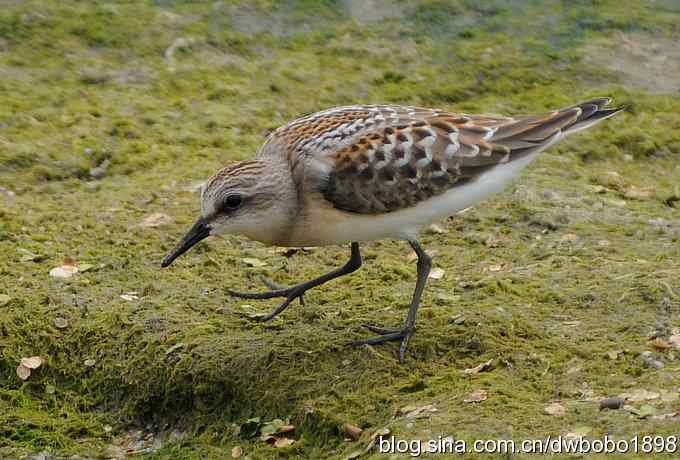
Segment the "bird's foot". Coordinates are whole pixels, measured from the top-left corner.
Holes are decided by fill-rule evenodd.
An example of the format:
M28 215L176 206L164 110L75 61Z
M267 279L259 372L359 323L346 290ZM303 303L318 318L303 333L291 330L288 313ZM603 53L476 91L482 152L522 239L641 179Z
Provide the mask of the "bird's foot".
M355 346L366 345L375 345L390 341L401 341L399 352L399 360L402 365L405 361L405 354L411 337L415 331L415 327L406 327L402 329L389 329L366 325L368 329L381 335L372 338L359 340L353 342L350 344Z
M240 292L227 289L227 293L234 297L249 299L266 299L278 297L285 297L285 299L278 307L268 314L262 314L246 315L247 318L258 322L267 322L273 319L284 310L288 307L290 303L296 299L299 299L301 305L305 306L304 295L306 289L300 285L287 288L282 288L268 278L262 277L262 282L271 290L258 293L244 292Z
M227 289L226 291L230 296L239 298L261 300L279 297L288 297L294 293L298 293L300 289L296 286L285 288L277 284L269 278L262 276L261 280L269 289L269 291L261 292L244 292ZM305 305L304 295L305 291L304 290L296 296L300 301L301 305Z

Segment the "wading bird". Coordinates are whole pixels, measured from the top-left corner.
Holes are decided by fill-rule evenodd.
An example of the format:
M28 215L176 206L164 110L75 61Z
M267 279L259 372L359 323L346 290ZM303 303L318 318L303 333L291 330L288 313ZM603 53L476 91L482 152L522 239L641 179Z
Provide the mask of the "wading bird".
M540 153L567 135L586 128L619 112L623 108L608 108L609 98L598 98L539 116L505 117L462 114L427 108L384 105L351 106L334 108L303 117L279 128L269 135L254 159L231 164L221 169L206 182L201 194L201 216L176 247L161 261L164 268L208 235L240 234L269 245L290 246L323 246L350 243L351 257L345 265L319 277L287 288L275 288L259 293L229 291L231 295L251 299L285 298L278 307L260 320L269 321L309 289L356 270L362 265L359 242L389 238L407 240L417 255L417 280L405 324L397 329L370 328L380 336L354 342L358 344L377 344L388 341L400 341L399 358L403 363L409 341L415 330L416 314L431 266L431 260L418 241L419 230L435 221L454 214L499 191Z

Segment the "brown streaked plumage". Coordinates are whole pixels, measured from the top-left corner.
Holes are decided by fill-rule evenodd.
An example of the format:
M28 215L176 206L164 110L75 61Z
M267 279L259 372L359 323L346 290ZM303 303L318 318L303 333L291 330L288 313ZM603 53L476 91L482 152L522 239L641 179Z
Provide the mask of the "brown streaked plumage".
M352 256L345 266L306 283L258 294L231 292L241 297L256 298L286 297L277 309L261 319L270 320L310 288L357 269L361 263L358 242L383 238L407 239L418 255L418 279L405 327L385 332L382 336L360 342L375 344L390 340L401 340L400 357L402 361L415 324L415 315L430 267L430 259L416 240L420 228L471 205L500 190L541 152L566 135L588 127L619 112L621 108L608 108L609 98L598 98L543 115L513 118L463 114L425 108L383 105L352 106L335 108L305 116L274 131L259 150L255 159L229 165L217 172L206 184L202 193L202 216L178 246L162 263L166 266L197 242L211 234L238 233L268 244L291 246L313 246L352 242Z

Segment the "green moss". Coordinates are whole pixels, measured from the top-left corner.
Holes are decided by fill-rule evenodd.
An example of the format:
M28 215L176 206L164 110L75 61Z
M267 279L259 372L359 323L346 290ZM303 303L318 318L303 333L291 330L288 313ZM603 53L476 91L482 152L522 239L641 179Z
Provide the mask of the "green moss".
M656 328L677 328L679 224L672 198L679 193L680 99L629 85L619 71L602 65L592 46L620 53L621 34L642 33L678 40L680 19L673 8L633 1L624 11L615 1L583 2L391 2L390 13L365 15L358 2L155 2L151 3L11 2L0 10L0 280L0 293L11 298L0 306L0 457L14 458L46 449L60 457L99 455L131 428L155 432L162 447L143 458L224 458L236 444L254 458L341 458L367 443L371 432L387 425L398 437L533 438L589 426L592 434L678 433L678 421L631 418L625 411L602 411L582 394L615 395L632 389L675 390L678 360L676 351L652 353L666 367L654 370L640 356ZM422 237L445 276L429 282L407 365L398 365L394 345L355 350L346 342L368 335L362 324L394 325L403 321L416 274L405 244L387 241L365 244L363 270L308 295L305 308L295 304L272 324L253 324L242 313L272 309L273 303L240 302L225 296L224 288L259 289L261 272L286 285L324 272L347 257L347 248L314 249L288 256L238 237L206 241L166 271L157 265L198 212L197 194L187 190L227 162L251 157L268 131L301 114L339 104L389 102L440 107L451 110L513 114L549 110L602 94L614 95L628 112L554 147L506 193L442 224L447 233ZM279 451L256 439L236 435L234 428L252 417L291 419L297 443ZM624 189L597 190L598 178L614 170L628 185L655 188L649 200L627 199ZM67 255L92 268L66 281L48 275ZM40 355L46 362L23 383L14 373L21 357ZM411 420L393 416L400 407L434 403L439 412ZM174 222L155 230L138 226L144 217L157 211L173 216ZM366 433L359 443L344 442L343 423L361 426ZM545 415L543 406L560 399L568 410L562 419ZM482 404L462 403L466 395L479 387L490 393ZM461 371L491 359L494 369L471 377ZM677 411L677 402L652 401L660 414ZM267 261L263 270L245 267L243 256ZM179 37L187 41L168 59L164 53ZM140 299L129 301L119 296L132 291ZM55 318L66 319L66 328L56 328Z

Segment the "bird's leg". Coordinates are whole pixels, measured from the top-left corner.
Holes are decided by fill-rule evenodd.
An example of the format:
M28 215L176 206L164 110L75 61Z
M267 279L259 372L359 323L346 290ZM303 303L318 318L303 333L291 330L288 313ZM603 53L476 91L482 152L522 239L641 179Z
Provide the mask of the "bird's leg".
M277 297L285 297L285 300L273 311L270 314L257 317L257 320L263 322L271 320L288 307L291 302L297 298L301 299L305 292L310 289L333 279L355 271L361 267L362 261L358 242L351 242L351 254L350 258L343 266L316 278L287 288L281 288L265 280L265 283L271 288L276 288L266 292L256 293L240 292L229 290L226 291L232 296L248 299L267 299Z
M271 279L264 276L260 276L260 278L264 285L272 291L285 289L284 287L276 283L272 280ZM303 307L305 304L304 293L298 297L299 302Z
M356 345L362 345L366 344L373 345L383 343L389 341L401 341L399 352L399 359L402 364L405 360L405 353L407 349L409 341L415 330L415 323L416 315L422 295L432 264L431 258L416 240L411 240L409 243L418 256L417 269L417 279L415 288L405 324L402 329L386 329L369 326L369 329L382 335L373 338L356 341L351 344Z

